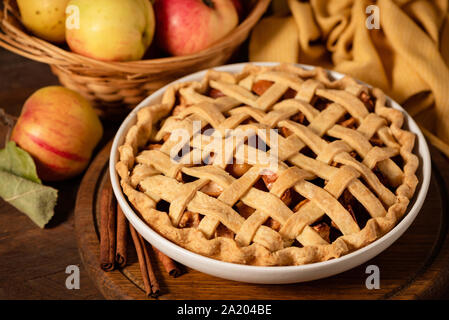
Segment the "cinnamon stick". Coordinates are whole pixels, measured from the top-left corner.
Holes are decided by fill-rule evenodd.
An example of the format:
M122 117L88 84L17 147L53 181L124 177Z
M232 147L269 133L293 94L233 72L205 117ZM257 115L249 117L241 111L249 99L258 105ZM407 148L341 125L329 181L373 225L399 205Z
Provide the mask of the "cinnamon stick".
M177 264L177 263L154 247L152 247L158 259L163 265L164 268L169 275L175 278L181 275L183 273Z
M117 204L117 236L116 250L115 261L118 266L122 268L126 266L127 262L127 252L128 230L128 222L120 206Z
M116 237L116 202L113 193L112 187L109 178L101 191L100 198L100 267L105 271L110 271L114 270L115 266Z
M144 249L144 254L145 260L147 267L150 283L152 292L151 296L155 298L159 296L160 294L160 289L159 284L152 268L150 257L149 257L147 244L143 238L139 235L139 237L141 244Z
M145 242L141 236L141 235L137 233L131 224L129 224L129 227L133 241L134 243L138 258L141 272L144 284L145 290L146 295L155 298L159 296L160 292L159 285L152 269L151 262Z

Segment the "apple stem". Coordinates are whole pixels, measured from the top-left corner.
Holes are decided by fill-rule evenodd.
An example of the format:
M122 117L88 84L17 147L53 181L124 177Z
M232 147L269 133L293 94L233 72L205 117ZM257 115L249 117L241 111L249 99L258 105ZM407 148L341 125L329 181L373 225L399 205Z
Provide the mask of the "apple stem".
M211 0L202 0L204 4L213 9L215 6L214 7L214 2Z
M0 108L0 121L3 125L7 127L7 131L4 142L4 146L10 139L11 133L14 126L17 120L17 118L11 115L7 114L3 108Z

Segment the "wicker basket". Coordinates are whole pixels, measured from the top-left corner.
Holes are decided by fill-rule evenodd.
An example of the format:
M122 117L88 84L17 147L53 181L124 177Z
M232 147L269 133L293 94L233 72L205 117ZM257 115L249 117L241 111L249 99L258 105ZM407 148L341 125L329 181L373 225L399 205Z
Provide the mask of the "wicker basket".
M101 116L106 117L124 116L136 105L147 96L162 86L184 75L200 70L223 64L230 58L232 54L245 40L254 26L266 10L271 0L263 0L253 1L252 10L244 21L231 33L211 47L196 54L185 56L163 58L126 62L103 62L79 55L31 35L23 28L15 0L4 0L4 8L2 13L0 10L0 46L15 53L37 61L49 64L53 72L64 86L76 90L92 102Z

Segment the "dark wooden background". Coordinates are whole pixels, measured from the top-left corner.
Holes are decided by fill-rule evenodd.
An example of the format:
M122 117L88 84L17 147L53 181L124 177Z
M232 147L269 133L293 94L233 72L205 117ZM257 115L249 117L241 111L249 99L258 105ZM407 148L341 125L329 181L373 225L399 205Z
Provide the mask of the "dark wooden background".
M44 231L35 225L24 215L11 206L0 199L0 299L104 299L89 278L83 266L79 255L75 236L73 211L75 203L76 193L82 177L79 177L68 181L51 184L59 190L59 198L55 216ZM58 83L56 77L52 75L47 65L34 62L0 49L0 107L5 109L8 113L16 116L20 114L21 107L28 96L41 87ZM81 272L80 290L68 290L64 284L68 275L65 272L67 265L79 265ZM97 152L112 137L118 125L117 123L108 123L105 127L105 134ZM5 129L0 127L0 146L3 146ZM449 298L449 290L442 298Z

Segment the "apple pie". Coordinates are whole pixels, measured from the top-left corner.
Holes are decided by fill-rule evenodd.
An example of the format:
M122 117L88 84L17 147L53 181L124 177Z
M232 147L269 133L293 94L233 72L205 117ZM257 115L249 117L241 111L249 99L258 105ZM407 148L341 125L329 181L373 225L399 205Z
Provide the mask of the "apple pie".
M288 64L265 67L248 64L238 75L210 69L202 80L172 84L165 92L160 103L141 108L137 113L137 121L127 132L123 145L119 147L119 160L116 167L124 194L134 208L152 229L179 246L204 256L232 263L269 266L282 265L299 265L329 260L350 253L371 243L392 229L404 215L418 183L415 173L419 164L418 157L413 154L415 135L403 128L404 116L401 111L391 108L382 90L365 86L348 76L335 80L322 68L307 70Z

